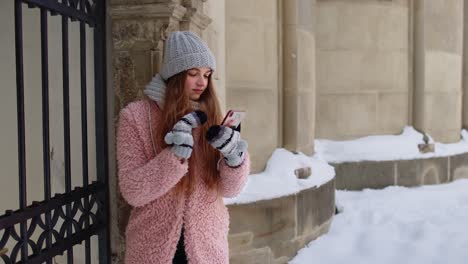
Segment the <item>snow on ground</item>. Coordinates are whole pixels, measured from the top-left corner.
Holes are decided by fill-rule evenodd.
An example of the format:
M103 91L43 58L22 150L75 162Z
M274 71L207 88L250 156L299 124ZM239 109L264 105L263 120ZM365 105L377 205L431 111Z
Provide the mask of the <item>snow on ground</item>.
M423 135L411 127L405 127L401 135L388 135L370 136L348 141L335 141L320 139L315 140L315 149L318 155L330 163L352 162L368 160L375 161L413 159L447 156L464 153L468 152L468 131L464 130L461 131L461 139L458 143L446 144L435 142L435 152L422 154L418 151L418 144L423 143ZM433 140L429 135L429 142L434 144Z
M418 187L417 188L389 187L382 190L366 190L358 192L344 191L337 191L337 202L344 211L335 216L328 233L311 242L307 247L300 250L290 264L307 264L311 263L332 264L354 263L365 264L409 263L414 264L424 264L428 263L437 264L468 264L468 178L447 184Z
M272 155L267 164L264 172L257 174L249 175L247 182L243 190L236 198L224 199L225 204L239 204L252 202L262 200L276 198L297 193L302 190L321 185L331 180L335 175L334 168L324 161L320 159L315 155L311 157L301 153L296 154L284 149L276 149ZM307 179L298 179L294 173L295 170L304 167L312 167L312 175Z

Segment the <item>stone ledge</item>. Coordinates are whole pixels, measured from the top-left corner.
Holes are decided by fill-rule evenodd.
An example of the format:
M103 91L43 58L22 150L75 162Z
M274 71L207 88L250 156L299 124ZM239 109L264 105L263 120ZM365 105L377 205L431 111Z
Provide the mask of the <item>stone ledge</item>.
M368 188L378 189L396 185L410 187L428 184L437 184L444 183L468 176L468 153L444 157L436 157L424 159L385 161L373 161L349 162L329 165L334 166L336 174L336 189L357 190Z
M296 194L270 200L259 201L247 204L228 205L230 216L230 232L229 237L230 263L285 263L295 256L298 250L314 239L327 232L335 211L335 180L333 179L321 186L304 190Z

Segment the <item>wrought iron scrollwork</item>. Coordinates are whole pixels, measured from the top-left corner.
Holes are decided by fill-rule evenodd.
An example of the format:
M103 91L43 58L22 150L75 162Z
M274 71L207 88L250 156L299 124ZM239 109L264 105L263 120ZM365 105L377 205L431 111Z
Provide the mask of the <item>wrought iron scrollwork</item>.
M97 195L104 187L102 183L96 182L86 187L80 187L67 194L57 195L48 201L36 202L30 206L23 210L19 210L14 212L10 210L6 211L5 215L0 216L0 258L5 264L14 263L18 261L20 250L24 243L27 243L30 250L30 261L40 254L44 257L44 252L48 250L46 240L49 236L52 240L52 248L59 245L62 247L70 247L82 241L76 239L72 242L72 237L91 229L97 230L104 225L104 220L99 217L102 207L99 205ZM27 237L23 241L18 231L20 223L27 222ZM67 216L65 209L66 205L71 207L71 215ZM46 213L51 217L48 225L46 222ZM7 245L13 245L11 251L6 249ZM71 225L72 234L68 234L67 230ZM45 255L48 258L52 258L54 254ZM89 228L85 225L89 222Z
M31 8L40 7L38 8L43 8L51 12L51 15L56 15L60 14L70 18L73 21L79 20L87 23L91 26L94 26L96 23L95 19L97 15L97 11L96 8L98 0L68 0L61 2L57 0L50 0L46 1L42 0L21 0L25 3Z

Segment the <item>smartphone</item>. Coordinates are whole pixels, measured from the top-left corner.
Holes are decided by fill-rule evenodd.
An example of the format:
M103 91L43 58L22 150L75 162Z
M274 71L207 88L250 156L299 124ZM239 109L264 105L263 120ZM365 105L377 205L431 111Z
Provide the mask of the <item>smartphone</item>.
M229 127L234 128L238 127L242 120L245 116L246 112L245 111L237 110L229 110L223 120L221 124L224 126L228 126Z

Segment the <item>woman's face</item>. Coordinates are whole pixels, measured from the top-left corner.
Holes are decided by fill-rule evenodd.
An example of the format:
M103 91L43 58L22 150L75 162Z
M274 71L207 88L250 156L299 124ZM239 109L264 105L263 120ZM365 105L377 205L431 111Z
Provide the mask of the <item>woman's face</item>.
M202 67L200 68L192 68L187 71L187 76L185 81L184 90L186 92L190 99L195 101L198 100L207 87L209 79L212 73L211 69L207 67Z

